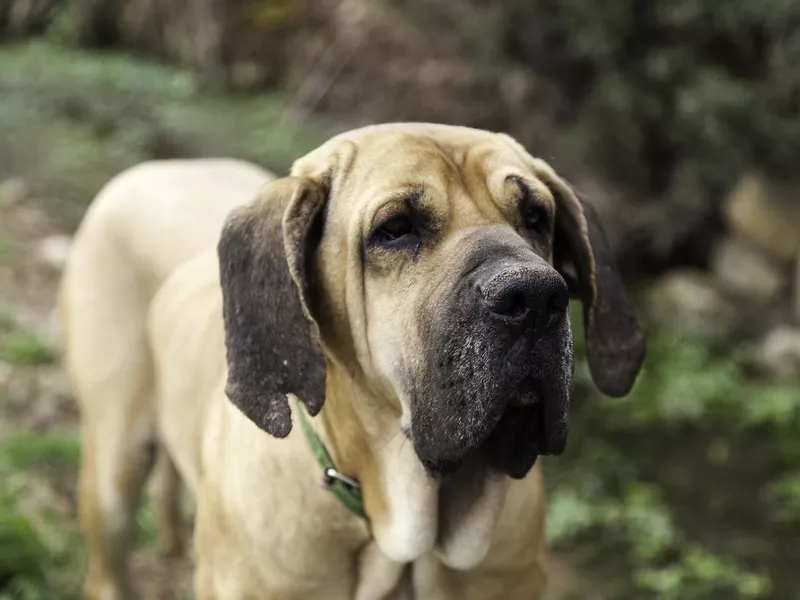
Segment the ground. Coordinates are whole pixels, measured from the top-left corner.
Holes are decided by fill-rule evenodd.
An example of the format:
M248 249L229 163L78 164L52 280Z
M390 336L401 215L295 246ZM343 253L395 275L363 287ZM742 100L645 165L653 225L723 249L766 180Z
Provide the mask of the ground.
M10 494L23 514L35 525L43 556L35 557L47 572L32 574L44 597L57 591L59 599L77 597L82 575L81 543L76 520L76 483L78 454L78 414L66 380L58 364L56 351L57 323L54 313L58 276L57 262L60 238L54 237L65 232L65 228L32 198L3 208L0 235L4 248L0 262L0 303L2 318L0 338L0 471L9 476L0 487L0 494ZM133 573L145 599L170 600L181 598L190 583L191 567L187 560L165 560L159 552L151 513L145 508L140 519L139 543L133 559ZM40 255L45 249L44 240L50 240L50 257Z

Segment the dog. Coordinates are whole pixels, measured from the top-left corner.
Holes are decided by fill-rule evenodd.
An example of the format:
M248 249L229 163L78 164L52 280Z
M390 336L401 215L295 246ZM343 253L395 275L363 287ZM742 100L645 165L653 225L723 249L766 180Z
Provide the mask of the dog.
M565 447L573 363L568 303L575 296L583 302L588 361L593 380L604 394L627 395L645 358L645 342L597 217L588 202L548 165L505 134L454 126L402 123L370 126L337 135L294 163L289 177L279 178L247 162L204 159L145 163L117 176L97 195L75 237L60 291L65 363L80 407L82 427L79 513L89 553L85 597L98 600L128 599L133 593L125 561L140 495L156 457L163 459L166 491L157 505L168 539L178 546L175 492L179 478L196 498L194 591L198 600L542 599L546 587L544 497L539 455L559 455Z

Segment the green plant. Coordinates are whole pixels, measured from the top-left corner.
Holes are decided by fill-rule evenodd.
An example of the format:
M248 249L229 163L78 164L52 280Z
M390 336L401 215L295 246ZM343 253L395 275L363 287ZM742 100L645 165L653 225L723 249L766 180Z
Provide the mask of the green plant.
M19 585L14 580L30 580L42 577L41 555L45 554L45 549L38 535L29 521L21 514L16 500L5 490L0 490L0 594L4 588L13 585Z
M44 341L41 336L30 332L16 332L7 336L2 342L2 347L0 347L0 358L10 363L20 365L31 365L42 364L52 362L55 358L55 353L51 346Z
M80 452L80 447L78 437L74 432L68 431L51 430L46 432L21 430L5 435L0 441L0 465L4 465L8 468L19 471L45 465L73 468L77 468Z
M800 422L800 393L795 385L778 384L753 378L749 373L750 349L745 345L731 347L722 340L684 336L648 328L648 361L630 396L616 399L602 396L593 390L584 359L582 343L577 343L576 394L572 412L570 438L565 457L545 462L549 491L548 534L553 546L575 552L588 567L600 569L615 581L609 598L654 597L666 599L793 598L795 572L783 568L783 557L800 551L800 487L795 466L800 458L800 443L795 435ZM581 341L581 319L573 312L576 340Z
M65 519L65 515L49 510L46 504L32 503L30 486L35 485L35 480L30 473L16 473L0 460L0 600L76 600L79 596L79 582L76 574L80 572L83 557L81 544L73 525Z
M324 136L310 124L292 122L282 98L274 94L236 95L205 89L191 72L116 52L93 53L57 45L45 39L0 47L0 95L3 105L0 117L0 177L20 176L34 183L37 195L54 199L50 208L77 222L87 204L109 179L128 167L145 160L186 157L223 156L246 159L280 173L287 171L293 160L319 144Z
M792 100L800 88L795 66L800 55L800 13L794 0L739 0L721 5L714 0L680 0L664 3L624 0L606 5L584 0L568 2L504 0L505 32L510 56L555 83L564 94L563 120L576 123L573 138L579 138L584 153L626 186L635 186L643 194L660 194L678 183L682 173L692 172L703 190L712 193L729 182L731 174L752 163L779 177L795 177L796 150L800 137L800 126Z

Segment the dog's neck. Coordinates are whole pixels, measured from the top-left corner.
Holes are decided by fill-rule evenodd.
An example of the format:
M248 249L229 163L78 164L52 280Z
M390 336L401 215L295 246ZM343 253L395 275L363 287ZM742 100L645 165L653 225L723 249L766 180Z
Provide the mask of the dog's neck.
M488 551L493 531L501 510L508 483L506 476L491 472L482 464L466 464L459 472L444 480L438 480L427 473L400 425L400 410L334 369L328 368L326 403L321 415L323 432L340 471L359 480L373 535L380 549L389 559L404 563L412 562L430 551L435 551L443 562L454 568L470 568L480 562Z

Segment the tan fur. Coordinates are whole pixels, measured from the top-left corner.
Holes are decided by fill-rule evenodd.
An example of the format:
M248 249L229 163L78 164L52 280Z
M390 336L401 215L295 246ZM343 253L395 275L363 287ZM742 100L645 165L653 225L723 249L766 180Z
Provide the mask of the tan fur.
M313 178L337 163L331 187L338 201L326 220L331 236L317 257L326 313L341 316L337 323L320 322L327 364L326 404L313 423L343 471L361 481L371 527L345 510L335 497L318 485L320 468L298 426L283 440L266 435L228 401L224 392L226 367L219 270L215 244L228 211L252 199L273 176L257 167L232 161L174 161L145 164L116 177L97 197L78 232L60 295L66 337L65 358L80 406L83 426L80 511L91 559L85 597L97 600L130 598L125 559L138 498L157 448L168 452L161 513L169 547L175 547L172 463L197 501L195 590L198 600L377 600L388 597L424 600L528 600L542 597L545 588L544 495L538 463L522 481L487 473L477 482L455 480L448 485L427 475L401 430L409 399L398 396L394 368L420 360L424 353L405 305L419 294L430 294L456 273L448 269L462 232L475 227L504 227L512 217L506 176L523 176L554 212L544 163L534 161L505 137L472 130L407 124L377 130L363 129L333 139L295 164L292 175ZM367 294L358 261L360 241L387 197L420 180L433 190L432 206L446 216L442 242L401 285L396 277L372 281ZM429 134L449 149L444 153L410 135Z

